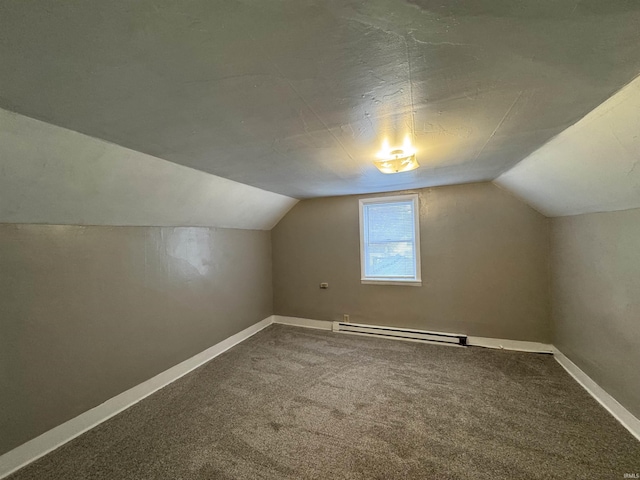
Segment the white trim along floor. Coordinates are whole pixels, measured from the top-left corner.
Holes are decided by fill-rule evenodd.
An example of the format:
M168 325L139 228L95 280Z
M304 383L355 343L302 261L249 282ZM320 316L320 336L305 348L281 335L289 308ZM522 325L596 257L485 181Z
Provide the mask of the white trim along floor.
M302 318L272 315L200 353L89 410L0 456L0 478L3 478L52 451L92 428L105 421L214 358L272 324L278 324L326 330L332 330L332 322ZM561 352L551 345L540 343L469 336L467 345L490 348L552 354L561 366L594 398L631 433L640 441L640 421L603 389Z

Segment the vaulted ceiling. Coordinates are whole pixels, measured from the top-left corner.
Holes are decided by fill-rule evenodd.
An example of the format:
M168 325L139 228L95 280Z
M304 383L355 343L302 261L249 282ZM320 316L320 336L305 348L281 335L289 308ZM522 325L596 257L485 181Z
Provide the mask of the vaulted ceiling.
M640 208L640 75L622 90L511 169L496 179L495 183L508 190L545 215L551 217Z
M253 186L298 198L382 191L494 179L610 97L640 72L640 2L633 0L366 0L175 0L101 1L0 0L0 107L174 162ZM406 133L413 134L422 168L412 172L384 176L370 163L384 138L399 142Z
M298 200L205 173L24 116L0 109L0 223L25 224L143 226L204 226L243 229L270 230Z

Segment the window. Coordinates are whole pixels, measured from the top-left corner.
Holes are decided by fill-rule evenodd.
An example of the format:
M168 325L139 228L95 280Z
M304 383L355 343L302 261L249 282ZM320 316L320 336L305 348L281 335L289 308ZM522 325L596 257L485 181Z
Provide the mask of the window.
M421 285L418 194L360 199L361 278L363 284L394 284Z

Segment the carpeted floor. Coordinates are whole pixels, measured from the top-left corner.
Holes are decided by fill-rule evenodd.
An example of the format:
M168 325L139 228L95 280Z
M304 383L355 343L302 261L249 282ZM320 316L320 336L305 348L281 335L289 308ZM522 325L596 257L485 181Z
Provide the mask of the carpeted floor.
M362 337L286 326L273 325L171 385L8 478L14 480L83 479L133 480L154 479L539 479L622 479L625 473L640 473L640 444L563 371L551 356L473 348L459 348Z

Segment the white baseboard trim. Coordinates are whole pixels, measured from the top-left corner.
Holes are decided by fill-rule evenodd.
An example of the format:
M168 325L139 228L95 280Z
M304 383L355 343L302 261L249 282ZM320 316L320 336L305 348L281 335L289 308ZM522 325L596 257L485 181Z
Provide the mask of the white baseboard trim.
M536 342L521 341L483 337L467 336L467 345L489 348L524 352L553 354L557 362L592 396L635 437L640 441L640 420L631 413L596 383L553 345ZM294 317L273 315L273 323L326 330L332 330L333 322ZM389 338L390 340L409 341L417 341L412 339L398 338ZM353 332L343 332L354 335L369 335ZM420 343L430 343L424 341ZM449 345L456 347L458 345Z
M637 418L602 388L574 363L559 350L555 347L553 347L554 358L576 381L637 439L640 441L640 419Z
M153 393L178 379L270 325L274 323L295 326L325 330L332 330L332 322L295 317L272 315L200 353L89 410L0 456L0 479L4 478L142 400ZM500 349L542 353L553 353L556 360L576 381L608 411L633 435L640 441L640 421L554 346L540 343L468 336L468 345Z
M43 456L135 404L162 388L173 382L265 328L273 323L274 319L270 316L196 355L91 409L0 456L0 479L5 477Z
M273 323L280 324L295 326L318 329L325 330L332 330L332 322L328 321L316 320L297 317L282 316L278 315L273 315Z
M476 346L488 348L536 353L553 353L553 349L552 345L535 342L511 340L484 337L468 336L467 340L467 344L471 346Z
M553 349L552 345L542 343L482 337L467 336L467 344L471 346L476 346L499 349L538 353L553 353ZM333 326L334 322L310 319L306 318L275 315L273 317L273 323L302 327L326 330L333 330ZM402 341L416 341L410 339L398 338ZM356 334L353 332L341 332L343 333ZM434 343L430 342L422 341L422 343Z

